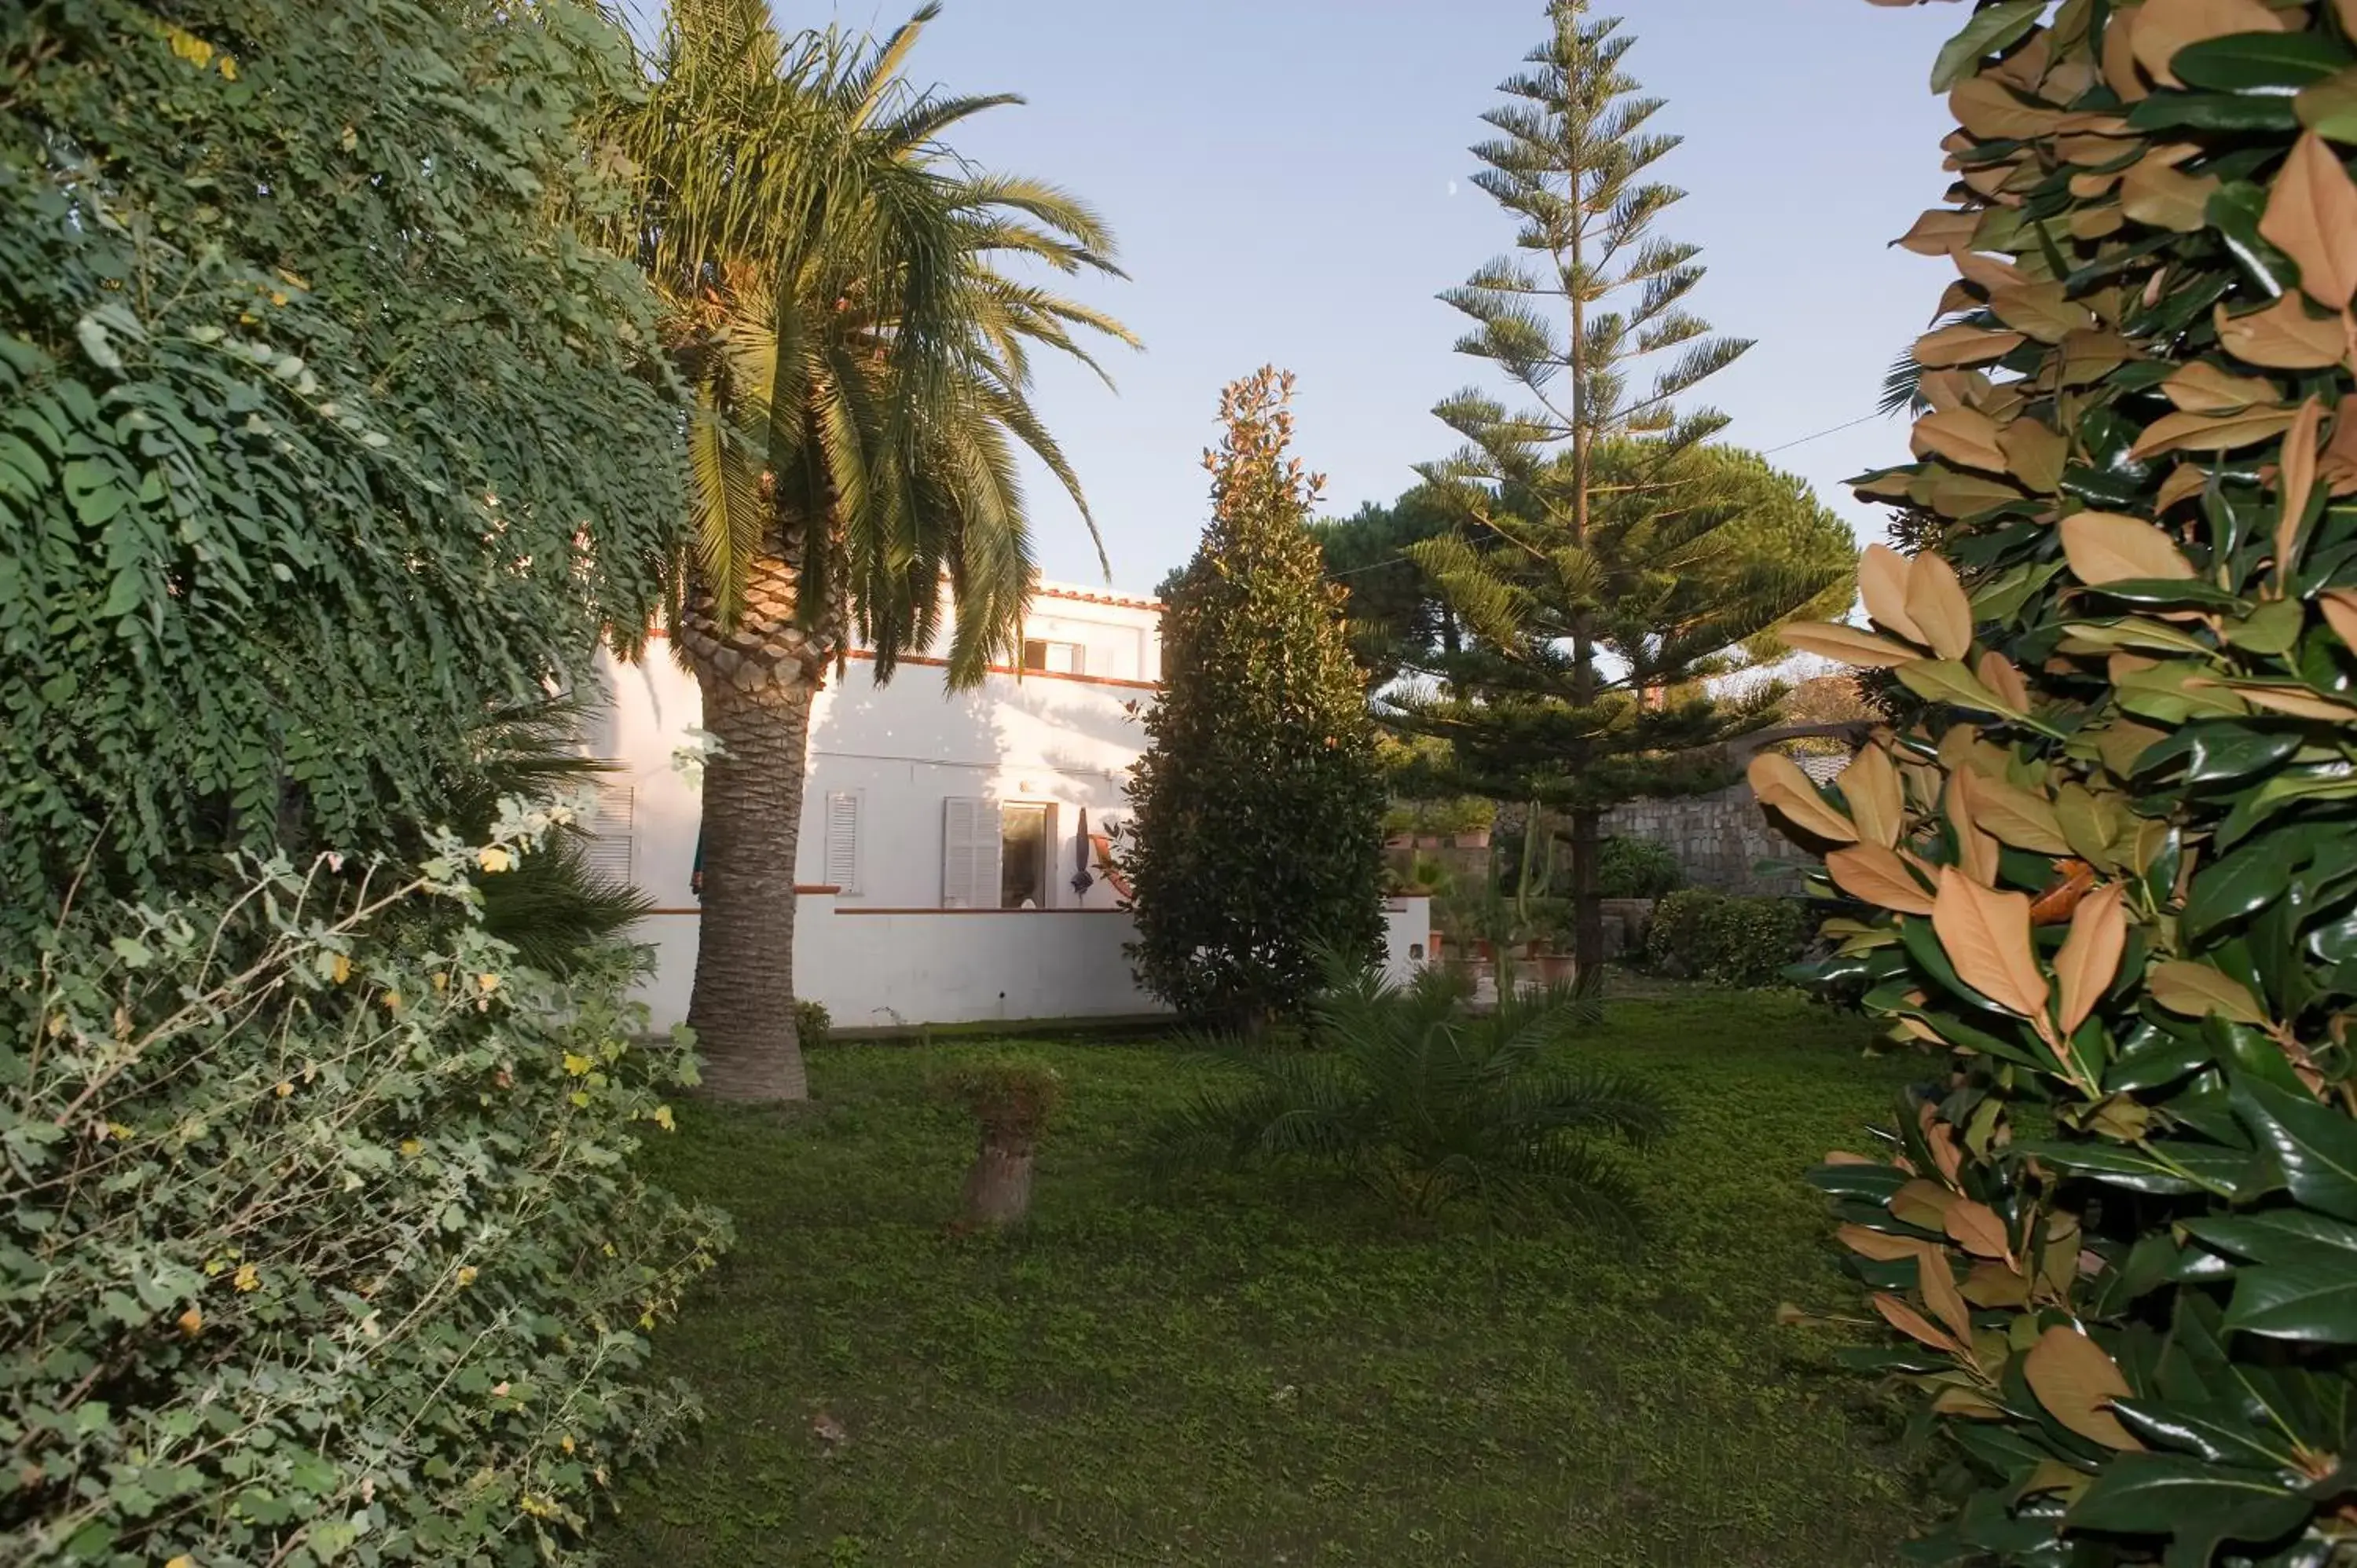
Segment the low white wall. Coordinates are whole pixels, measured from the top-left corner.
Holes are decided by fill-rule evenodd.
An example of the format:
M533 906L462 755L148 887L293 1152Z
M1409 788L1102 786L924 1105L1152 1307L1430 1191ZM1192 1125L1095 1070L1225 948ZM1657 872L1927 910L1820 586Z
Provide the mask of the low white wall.
M1124 946L1134 938L1134 920L1125 911L862 911L826 894L805 894L798 900L794 965L797 994L824 1004L837 1026L847 1028L1146 1015L1166 1010L1135 984ZM663 913L646 918L636 935L657 950L657 971L640 990L659 1031L684 1020L693 986L698 918L694 913ZM1429 950L1428 899L1393 899L1386 904L1386 969L1396 980L1409 976Z

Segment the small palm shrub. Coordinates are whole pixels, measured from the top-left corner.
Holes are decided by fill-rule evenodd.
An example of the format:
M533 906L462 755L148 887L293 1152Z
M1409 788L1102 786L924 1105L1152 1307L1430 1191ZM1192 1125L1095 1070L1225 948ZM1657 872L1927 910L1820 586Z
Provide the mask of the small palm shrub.
M1476 1206L1499 1216L1562 1216L1622 1227L1634 1220L1637 1195L1605 1144L1647 1145L1668 1126L1668 1111L1650 1084L1562 1065L1556 1048L1601 1015L1594 986L1558 985L1512 995L1487 1015L1469 1009L1469 985L1446 970L1427 970L1405 987L1351 961L1329 958L1327 988L1310 1005L1314 1050L1224 1050L1243 1070L1243 1079L1210 1090L1156 1131L1152 1155L1163 1170L1302 1163L1349 1174L1409 1219L1426 1220L1456 1205Z
M797 1039L802 1048L806 1050L827 1044L832 1034L832 1017L830 1010L823 1004L811 999L798 999L795 1005Z

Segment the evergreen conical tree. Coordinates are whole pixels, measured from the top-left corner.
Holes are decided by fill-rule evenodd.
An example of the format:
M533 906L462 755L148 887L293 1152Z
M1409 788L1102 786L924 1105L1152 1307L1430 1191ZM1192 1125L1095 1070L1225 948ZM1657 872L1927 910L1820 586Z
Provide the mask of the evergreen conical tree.
M1339 588L1324 581L1321 553L1305 527L1322 480L1288 456L1292 377L1266 368L1224 390L1222 446L1204 458L1213 476L1211 524L1164 609L1162 696L1146 722L1150 741L1134 773L1135 828L1126 857L1139 933L1132 950L1144 983L1186 1015L1250 1029L1274 1012L1295 1011L1318 985L1321 945L1372 957L1381 949L1383 880L1381 817L1385 801L1362 675L1352 658Z
M1558 646L1545 645L1552 698L1559 689L1560 772L1577 776L1596 763L1594 741L1621 722L1598 668L1611 574L1591 550L1598 523L1598 449L1618 443L1614 493L1673 483L1661 470L1726 424L1715 410L1678 414L1676 399L1739 356L1749 344L1716 336L1684 303L1702 276L1695 247L1655 237L1654 221L1684 194L1647 174L1679 141L1646 129L1663 101L1641 96L1620 65L1633 42L1616 19L1592 16L1585 0L1552 0L1546 38L1500 89L1510 100L1483 117L1500 134L1472 149L1484 165L1473 180L1518 220L1517 254L1492 261L1444 296L1476 323L1458 349L1492 362L1531 400L1519 413L1476 390L1458 393L1435 411L1468 441L1458 456L1426 470L1427 480L1455 495L1469 521L1487 537L1544 558L1565 615ZM1584 966L1601 961L1602 930L1597 880L1601 804L1581 798L1572 812L1572 872L1577 902L1576 952ZM1460 569L1458 612L1480 614L1482 585Z

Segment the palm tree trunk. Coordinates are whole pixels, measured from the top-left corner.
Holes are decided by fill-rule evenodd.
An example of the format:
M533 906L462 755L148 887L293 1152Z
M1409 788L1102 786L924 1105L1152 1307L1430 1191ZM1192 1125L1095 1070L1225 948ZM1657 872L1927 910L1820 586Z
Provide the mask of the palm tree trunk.
M706 767L704 792L704 892L699 949L688 1023L697 1035L707 1089L723 1099L751 1101L806 1100L809 1089L796 1026L793 973L796 864L813 703L826 665L825 639L808 636L793 625L794 573L779 556L764 556L748 564L744 612L726 633L701 604L683 615L678 641L703 690L703 725L722 748Z

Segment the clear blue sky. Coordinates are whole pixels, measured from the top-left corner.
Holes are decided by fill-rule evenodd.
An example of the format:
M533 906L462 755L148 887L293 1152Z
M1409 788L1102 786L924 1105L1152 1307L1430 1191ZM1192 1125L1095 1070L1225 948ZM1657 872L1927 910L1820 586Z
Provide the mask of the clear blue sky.
M1191 552L1206 512L1201 467L1222 384L1268 361L1297 372L1298 454L1328 476L1327 511L1340 514L1413 484L1412 463L1446 454L1455 440L1428 410L1446 392L1486 381L1482 363L1450 352L1462 318L1433 296L1508 245L1511 225L1468 178L1495 87L1543 33L1538 0L948 0L911 60L911 78L959 91L1017 91L1029 101L967 123L955 145L976 162L1055 180L1091 199L1114 224L1130 281L1087 285L1085 295L1129 322L1146 350L1115 355L1116 395L1081 371L1041 365L1039 400L1102 522L1117 586L1145 590ZM1878 8L1857 0L1630 0L1611 6L1639 39L1623 66L1666 105L1653 124L1685 140L1657 169L1688 192L1658 231L1702 245L1708 275L1694 300L1717 330L1759 340L1749 355L1701 391L1734 417L1726 439L1766 450L1872 412L1889 360L1923 328L1950 268L1886 246L1943 191L1937 143L1953 124L1925 83L1938 45L1964 19L1958 5ZM1903 422L1878 419L1774 455L1871 541L1881 526L1837 481L1906 456ZM1049 576L1094 582L1096 564L1070 501L1037 473L1031 484L1038 553ZM781 23L888 28L915 0L775 0Z

